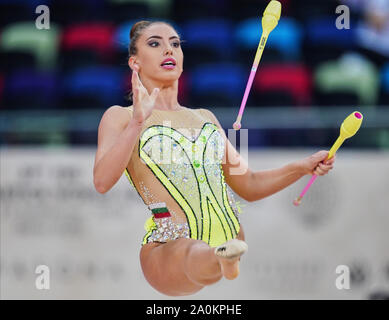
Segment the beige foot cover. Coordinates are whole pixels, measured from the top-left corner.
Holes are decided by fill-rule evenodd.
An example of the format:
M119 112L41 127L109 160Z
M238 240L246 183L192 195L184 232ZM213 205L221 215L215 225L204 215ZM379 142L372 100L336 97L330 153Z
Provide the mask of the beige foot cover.
M215 248L215 255L222 257L231 259L241 255L247 251L248 250L248 246L244 241L237 239L232 239L219 246Z

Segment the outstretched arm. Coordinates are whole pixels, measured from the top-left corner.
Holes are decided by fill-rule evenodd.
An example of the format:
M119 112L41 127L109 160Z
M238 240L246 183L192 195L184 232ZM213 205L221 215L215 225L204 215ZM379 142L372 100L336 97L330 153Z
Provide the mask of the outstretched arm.
M241 197L247 201L254 201L262 199L271 195L285 188L298 180L306 174L312 174L323 175L327 174L329 170L333 168L334 157L322 163L328 156L328 151L322 150L306 158L289 163L279 168L267 170L253 171L249 168L246 160L236 151L235 147L231 144L219 122L212 112L207 109L225 140L226 147L222 165L226 183Z

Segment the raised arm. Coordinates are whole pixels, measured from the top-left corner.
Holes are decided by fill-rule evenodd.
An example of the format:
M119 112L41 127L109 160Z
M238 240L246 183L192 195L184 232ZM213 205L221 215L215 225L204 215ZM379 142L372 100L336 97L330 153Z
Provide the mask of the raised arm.
M98 145L96 154L93 174L95 187L98 192L105 193L111 189L115 183L119 180L125 169L130 159L134 147L142 128L144 121L150 116L156 100L159 90L155 87L150 95L141 82L136 68L132 74L133 101L134 100L132 115L124 108L117 106L110 107L104 114L101 120L98 131Z
M231 144L219 122L212 112L207 110L210 114L226 142L226 147L222 166L226 182L231 188L235 192L242 198L250 202L262 199L271 195L285 188L298 180L306 174L312 174L323 175L327 174L329 170L333 168L335 157L328 160L324 161L328 155L328 151L323 150L301 160L294 161L279 168L267 170L253 171L249 168L246 160L236 151L235 147Z
M98 131L98 143L93 173L94 177L94 183L96 190L100 193L105 193L111 189L121 177L129 161L138 136L141 130L142 125L136 122L128 111L121 107L117 106L112 106L104 114L101 120Z

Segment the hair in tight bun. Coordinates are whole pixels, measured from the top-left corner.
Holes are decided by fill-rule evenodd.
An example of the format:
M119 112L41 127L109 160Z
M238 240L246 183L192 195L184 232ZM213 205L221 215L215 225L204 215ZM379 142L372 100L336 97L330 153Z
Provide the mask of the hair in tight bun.
M152 24L157 22L155 22L143 20L135 23L132 27L130 33L130 42L128 50L129 52L129 56L135 55L137 52L136 44L138 39L141 35L143 30L145 29Z

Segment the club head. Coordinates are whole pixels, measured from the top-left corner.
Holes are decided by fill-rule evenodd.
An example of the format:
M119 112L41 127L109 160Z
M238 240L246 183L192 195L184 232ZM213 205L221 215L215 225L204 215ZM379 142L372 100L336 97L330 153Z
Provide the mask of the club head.
M355 111L347 117L343 122L340 129L340 135L345 139L349 138L355 135L359 129L361 125L363 120L363 114L357 111Z
M269 34L277 25L281 15L281 5L280 1L272 0L267 6L263 14L262 21L262 29L264 33Z

